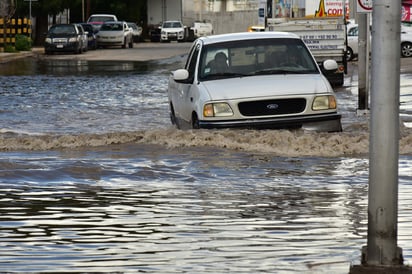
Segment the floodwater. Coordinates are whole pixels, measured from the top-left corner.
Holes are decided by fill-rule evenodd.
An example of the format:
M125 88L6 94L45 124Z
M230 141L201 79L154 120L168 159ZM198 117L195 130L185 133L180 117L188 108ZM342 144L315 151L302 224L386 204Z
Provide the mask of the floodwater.
M2 272L29 272L204 273L347 273L351 264L359 264L361 247L366 245L367 224L368 152L368 115L357 115L356 76L348 76L344 87L337 90L344 127L343 133L316 133L282 130L212 130L180 131L170 125L166 90L168 73L183 63L182 56L155 62L120 62L45 60L26 59L0 66L0 268ZM412 135L408 124L410 117L409 88L412 76L404 74L401 81L401 115L403 123L400 140L398 245L402 248L406 265L412 262Z

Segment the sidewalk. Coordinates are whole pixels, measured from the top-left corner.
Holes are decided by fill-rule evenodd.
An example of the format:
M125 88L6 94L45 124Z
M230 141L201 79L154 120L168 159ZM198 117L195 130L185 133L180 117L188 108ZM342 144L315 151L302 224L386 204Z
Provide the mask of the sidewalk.
M24 58L30 56L34 56L42 58L57 59L61 60L68 59L72 60L101 61L149 61L165 59L184 55L188 53L192 44L193 43L152 43L148 42L146 43L135 43L133 48L119 49L121 48L106 48L95 50L89 50L82 54L73 54L69 53L55 54L45 56L43 47L35 47L30 51L23 51L16 53L8 53L0 52L0 64L5 63L20 58Z
M0 52L0 64L15 60L21 58L27 57L34 56L37 54L39 54L44 53L44 49L39 47L35 47L30 51L22 51L14 53L2 52Z

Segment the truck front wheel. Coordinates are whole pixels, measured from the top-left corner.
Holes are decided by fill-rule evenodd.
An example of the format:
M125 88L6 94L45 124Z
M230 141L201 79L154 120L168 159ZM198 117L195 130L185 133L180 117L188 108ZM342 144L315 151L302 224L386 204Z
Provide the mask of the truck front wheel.
M192 116L192 122L191 120L192 129L199 129L200 127L199 120L196 113L193 113Z

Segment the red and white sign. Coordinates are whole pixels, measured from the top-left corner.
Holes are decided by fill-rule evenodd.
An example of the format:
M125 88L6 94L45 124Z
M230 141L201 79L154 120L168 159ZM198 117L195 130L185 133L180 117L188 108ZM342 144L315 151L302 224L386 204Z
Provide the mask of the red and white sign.
M360 13L368 13L372 12L372 6L373 0L357 0L357 12Z
M409 5L402 5L401 21L411 22L412 21L411 10L411 6Z

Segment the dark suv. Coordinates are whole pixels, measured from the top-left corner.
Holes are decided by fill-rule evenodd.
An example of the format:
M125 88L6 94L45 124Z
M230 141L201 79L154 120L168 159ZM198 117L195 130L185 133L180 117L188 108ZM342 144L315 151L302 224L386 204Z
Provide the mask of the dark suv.
M82 53L87 46L84 43L84 35L80 29L78 29L82 27L77 24L54 24L49 30L46 36L44 46L46 55L55 52L67 52Z

